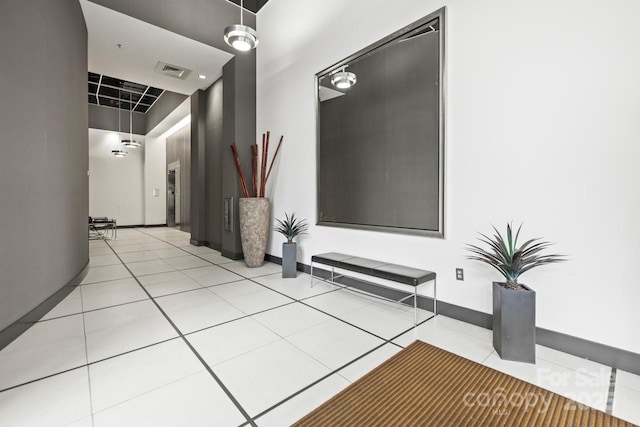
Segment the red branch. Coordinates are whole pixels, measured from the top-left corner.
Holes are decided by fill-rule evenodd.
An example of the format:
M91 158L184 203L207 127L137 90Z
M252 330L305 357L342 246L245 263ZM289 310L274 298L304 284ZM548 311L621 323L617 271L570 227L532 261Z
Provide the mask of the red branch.
M256 197L258 194L258 187L257 183L258 177L257 175L258 171L258 147L256 143L251 146L252 164L252 185L253 193Z
M281 146L283 139L283 134L280 139L273 158L272 160L266 176L265 183L267 179L268 180L275 162L277 156Z
M241 184L244 197L248 198L249 196L248 190L246 184L242 169L241 170L240 160L237 151L235 143L231 144L231 148L236 166L238 174Z

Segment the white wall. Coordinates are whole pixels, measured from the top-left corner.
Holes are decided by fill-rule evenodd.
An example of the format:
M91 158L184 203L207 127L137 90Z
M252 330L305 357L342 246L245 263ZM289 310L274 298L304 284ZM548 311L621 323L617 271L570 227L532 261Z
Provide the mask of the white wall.
M639 323L640 279L640 192L636 191L640 176L640 78L640 56L638 52L640 3L632 0L594 1L571 0L530 2L454 0L368 0L308 2L281 0L269 2L257 16L261 42L257 52L258 91L257 95L258 133L269 130L275 135L286 135L272 195L274 216L281 217L286 210L316 222L316 145L314 74L446 4L447 8L446 207L446 240L314 226L300 241L304 263L308 264L313 253L336 250L437 271L439 299L476 310L491 312L491 282L500 278L488 267L465 260L464 244L475 241L477 231L488 232L492 223L502 228L507 221L524 222L524 237L540 237L557 242L554 250L569 254L572 261L526 273L522 281L538 291L537 326L640 353L640 339L636 329ZM273 235L267 252L280 256L282 237ZM465 268L465 282L455 281L455 267Z
M145 224L150 225L166 224L166 162L166 137L153 137L147 136L145 142L144 178ZM157 190L157 196L154 196L154 190Z
M89 216L105 216L116 219L118 225L141 225L145 223L144 192L144 172L145 144L138 148L130 148L125 150L130 154L123 158L118 158L111 155L111 150L120 147L120 139L117 132L94 129L89 129ZM144 136L134 135L134 139L138 141L144 141Z

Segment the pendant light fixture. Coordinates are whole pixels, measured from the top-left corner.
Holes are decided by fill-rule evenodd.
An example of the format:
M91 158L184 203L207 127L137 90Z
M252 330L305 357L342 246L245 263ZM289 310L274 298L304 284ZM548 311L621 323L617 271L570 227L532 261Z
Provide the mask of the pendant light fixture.
M346 72L346 65L342 70L335 73L331 76L331 84L335 87L339 89L347 89L351 87L356 84L357 80L356 74L352 72Z
M257 32L252 28L243 24L243 0L241 0L240 3L241 12L240 20L240 24L231 25L225 28L224 35L224 39L227 44L238 51L248 51L255 48L259 43Z
M130 128L129 139L122 139L121 144L122 142L122 145L128 148L136 148L140 146L140 143L133 139L132 132L132 116L133 108L131 98L131 93L130 95L129 109L130 115L129 120Z
M121 114L120 104L121 102L120 97L121 93L119 89L119 91L118 104L116 109L118 113L118 139L120 138L121 126L120 114ZM126 157L129 153L125 151L118 147L117 148L111 151L111 154L117 157Z

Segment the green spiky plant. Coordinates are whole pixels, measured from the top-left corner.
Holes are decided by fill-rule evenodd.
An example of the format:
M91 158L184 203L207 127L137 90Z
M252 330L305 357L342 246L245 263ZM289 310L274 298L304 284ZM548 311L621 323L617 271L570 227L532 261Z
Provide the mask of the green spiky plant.
M530 239L518 248L517 243L522 223L513 237L512 225L507 222L507 229L506 238L493 226L495 233L493 239L481 233L482 238L477 239L490 247L486 249L473 245L467 245L467 250L473 253L468 259L482 262L489 265L500 272L506 280L505 288L519 290L518 277L533 268L548 264L567 261L566 256L557 254L545 255L539 253L553 244L543 241L539 238Z
M301 220L295 217L295 213L290 213L292 214L285 213L285 220L275 219L277 224L274 228L274 230L282 234L287 238L287 243L292 243L294 238L301 234L305 234L309 226L306 224L306 220Z

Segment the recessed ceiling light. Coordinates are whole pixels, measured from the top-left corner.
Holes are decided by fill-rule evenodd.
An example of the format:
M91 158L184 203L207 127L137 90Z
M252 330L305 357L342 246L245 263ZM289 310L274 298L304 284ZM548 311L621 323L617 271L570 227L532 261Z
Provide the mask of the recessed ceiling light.
M203 74L199 74L198 77L200 79L204 80L208 77L207 76Z

